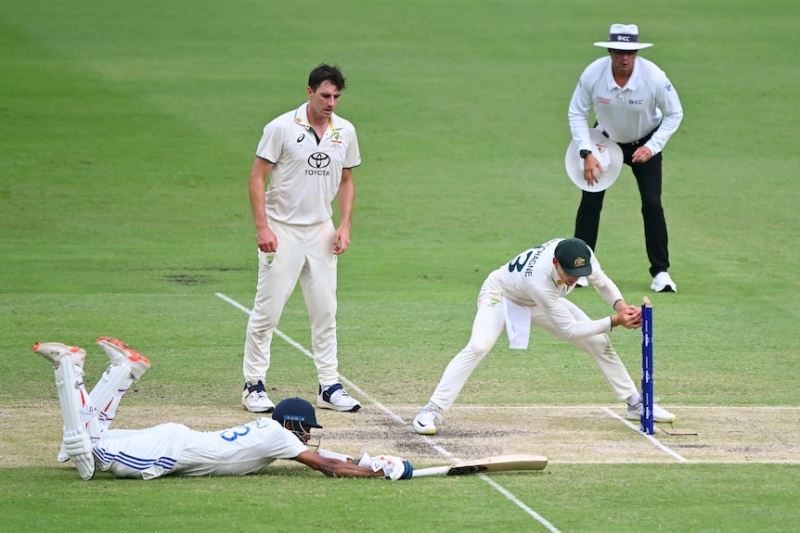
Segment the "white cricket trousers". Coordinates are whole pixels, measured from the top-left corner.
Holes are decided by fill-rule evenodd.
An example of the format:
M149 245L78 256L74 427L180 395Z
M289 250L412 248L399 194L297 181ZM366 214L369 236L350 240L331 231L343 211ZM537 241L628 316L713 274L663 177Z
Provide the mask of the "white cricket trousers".
M259 269L256 295L247 328L243 364L243 373L246 382L253 383L259 380L265 381L271 358L271 342L286 303L299 280L310 319L312 348L320 385L327 386L339 382L337 351L336 319L337 305L337 257L333 252L334 225L331 220L311 226L288 225L270 219L269 224L278 241L277 252L268 254L259 251Z
M450 409L467 380L476 367L489 352L505 329L505 320L501 294L482 288L478 298L478 309L473 325L471 337L466 347L453 358L446 368L430 400L444 410ZM625 400L638 391L627 370L612 346L607 333L579 339L568 339L555 329L546 313L537 305L531 309L531 320L532 324L577 347L591 355L609 386L619 400ZM577 321L591 320L580 308L565 298L563 303Z

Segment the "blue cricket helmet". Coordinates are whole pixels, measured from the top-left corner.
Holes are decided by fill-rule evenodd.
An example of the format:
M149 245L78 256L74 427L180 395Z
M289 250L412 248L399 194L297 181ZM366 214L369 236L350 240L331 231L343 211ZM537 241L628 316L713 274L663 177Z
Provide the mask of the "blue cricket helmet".
M281 401L277 404L272 414L272 418L282 424L287 421L298 422L310 427L319 428L323 428L316 420L314 407L307 401L298 397L293 398L288 398Z

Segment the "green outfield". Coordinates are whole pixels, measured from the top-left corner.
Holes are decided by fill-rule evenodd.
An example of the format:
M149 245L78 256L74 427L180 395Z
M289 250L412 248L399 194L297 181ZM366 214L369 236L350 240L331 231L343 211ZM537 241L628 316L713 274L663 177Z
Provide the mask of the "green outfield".
M335 2L29 0L0 3L0 517L0 531L311 531L792 532L800 521L800 327L799 119L800 65L796 60L800 7L796 0L621 2L490 0ZM250 419L239 403L244 332L256 282L255 238L247 193L248 174L264 123L305 101L307 73L321 61L339 64L349 80L337 112L357 126L363 164L355 170L356 196L351 249L339 259L339 369L365 407L356 414L320 413L324 448L403 455L422 468L450 462L434 445L464 459L522 451L550 457L544 472L425 478L402 482L331 479L283 460L251 477L118 481L103 473L83 483L74 468L57 462L61 422L52 369L30 349L35 342L58 341L87 348L87 384L94 384L107 361L93 342L100 335L118 336L149 357L154 367L125 397L114 425L133 429L171 420L214 430ZM590 358L537 331L527 353L508 349L505 336L472 376L437 437L423 439L409 428L416 409L426 401L447 363L468 339L478 290L487 273L530 246L571 233L581 192L566 178L567 106L579 73L604 50L593 47L613 22L638 23L642 39L656 45L640 54L663 67L681 96L686 118L664 152L664 197L676 294L652 294L635 182L627 166L607 196L596 254L631 303L648 295L654 304L656 395L694 435L643 437L616 416L622 413ZM298 395L313 401L316 389L305 306L298 289L286 308L279 330L300 347L276 337L268 389L272 400ZM614 329L611 340L637 380L640 366L640 332ZM595 291L583 288L569 297L595 318L610 312Z

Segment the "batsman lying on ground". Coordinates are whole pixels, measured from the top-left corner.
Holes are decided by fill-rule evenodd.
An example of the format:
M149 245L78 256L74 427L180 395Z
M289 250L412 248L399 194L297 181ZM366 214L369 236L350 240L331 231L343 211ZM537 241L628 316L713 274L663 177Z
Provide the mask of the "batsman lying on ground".
M415 432L426 435L437 434L436 421L442 419L441 411L450 409L471 373L489 352L505 329L512 349L527 349L532 324L588 353L595 361L607 383L618 399L627 403L626 418L639 421L643 409L641 395L611 343L608 334L616 325L631 329L641 327L641 309L626 303L619 289L603 271L597 259L585 242L577 238L563 239L556 238L525 251L490 274L478 294L478 310L473 323L471 337L466 347L451 360L428 403L420 410L413 422ZM573 289L578 279L584 275L616 313L593 321L576 305L565 298ZM654 422L673 422L676 416L654 403L653 416Z
M398 457L384 455L372 458L365 452L356 465L352 457L321 449L315 452L308 449L312 428L322 428L317 422L313 405L300 398L289 398L278 403L270 418L260 418L244 425L214 432L199 432L177 423L168 423L141 430L109 429L120 400L131 384L139 380L150 366L149 360L119 340L101 337L96 341L112 361L90 394L86 392L83 377L83 366L86 353L83 349L53 342L35 344L33 350L47 359L53 365L64 424L63 441L59 461L71 460L84 480L92 479L96 469L111 472L115 477L149 479L170 475L189 476L239 476L258 472L277 459L294 460L331 477L383 477L391 480L410 479L414 469L409 462Z

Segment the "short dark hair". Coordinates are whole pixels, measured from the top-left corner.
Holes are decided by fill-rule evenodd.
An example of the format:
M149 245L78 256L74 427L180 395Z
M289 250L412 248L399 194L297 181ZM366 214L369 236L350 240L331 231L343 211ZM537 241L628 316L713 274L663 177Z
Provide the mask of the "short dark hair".
M346 88L346 80L338 66L334 66L322 63L312 70L309 75L308 85L314 92L324 81L328 81L336 87L340 92Z

